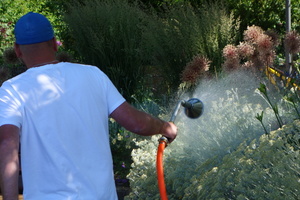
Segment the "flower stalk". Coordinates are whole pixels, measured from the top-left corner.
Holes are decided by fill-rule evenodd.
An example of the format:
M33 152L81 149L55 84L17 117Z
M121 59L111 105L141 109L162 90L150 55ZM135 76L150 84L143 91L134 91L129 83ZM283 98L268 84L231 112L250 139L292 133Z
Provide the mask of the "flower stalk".
M279 127L282 128L283 124L281 117L280 117L278 108L277 104L275 104L273 105L268 95L266 85L262 83L260 83L260 87L258 89L264 96L267 102L270 106L274 112L275 115L278 123Z

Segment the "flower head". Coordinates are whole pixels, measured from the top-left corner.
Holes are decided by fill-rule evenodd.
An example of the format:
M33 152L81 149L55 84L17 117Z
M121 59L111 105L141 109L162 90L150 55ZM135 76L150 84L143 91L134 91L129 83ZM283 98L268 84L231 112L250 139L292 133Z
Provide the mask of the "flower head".
M275 57L276 57L276 54L274 50L271 50L264 53L261 53L259 56L259 58L264 65L269 66L273 65Z
M64 44L62 42L57 40L56 42L57 46L62 46Z
M295 31L291 31L289 32L285 35L285 37L284 44L287 51L292 54L296 54L300 52L300 38L299 34Z
M240 63L240 59L237 46L232 45L226 45L223 50L223 56L225 59L225 61L223 65L225 69L230 71L238 68Z
M257 38L256 40L257 48L259 52L265 53L272 50L273 46L273 43L271 39L268 35L264 34L260 34Z
M123 167L121 168L126 168L126 166L124 162L123 162L121 166Z
M247 58L251 57L254 53L254 49L255 50L253 46L248 43L244 42L241 42L237 47L238 52L241 58Z
M194 84L196 83L200 76L204 74L205 72L209 70L210 61L206 58L198 55L199 56L195 56L191 62L187 64L181 75L181 80L184 82L188 82Z
M257 38L262 34L263 34L263 30L260 27L256 26L252 25L254 26L248 26L246 31L244 33L244 40L248 42L256 42Z
M225 59L230 60L238 59L239 57L238 50L236 46L232 45L228 44L230 45L226 45L223 50L223 55Z
M280 37L277 32L270 30L268 32L267 30L264 34L268 35L271 39L271 42L272 40L274 46L278 46L280 43Z
M18 58L13 48L7 48L3 53L3 57L5 62L9 64L15 64L19 62Z

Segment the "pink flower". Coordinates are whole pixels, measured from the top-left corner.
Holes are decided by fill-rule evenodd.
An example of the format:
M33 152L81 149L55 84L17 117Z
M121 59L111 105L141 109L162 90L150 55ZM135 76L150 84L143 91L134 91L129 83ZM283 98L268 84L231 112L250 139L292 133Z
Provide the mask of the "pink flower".
M248 61L243 64L242 65L243 68L252 68L253 67L253 63L250 61Z
M237 46L238 52L241 58L247 58L251 57L254 53L254 49L255 50L253 46L248 43L244 42L242 42Z
M56 43L58 46L62 46L62 42L57 40Z
M262 53L265 53L272 50L273 46L273 43L270 37L264 34L260 34L257 38L257 41L256 42L258 51Z
M240 59L238 49L236 46L232 45L226 45L223 50L223 55L225 59L225 61L223 65L225 69L231 71L235 69L239 68L240 64Z
M228 60L228 59L230 60L239 59L239 57L238 50L236 46L232 45L228 44L230 45L226 45L223 50L223 54L224 58Z
M186 65L181 75L181 80L184 82L188 82L194 84L196 83L200 76L204 74L205 72L209 70L210 61L204 57L197 55L199 56L195 56L191 62Z
M256 26L252 25L254 26L250 26L250 28L248 25L247 29L244 33L244 40L248 42L256 42L256 41L259 36L259 35L263 34L263 30L260 27Z

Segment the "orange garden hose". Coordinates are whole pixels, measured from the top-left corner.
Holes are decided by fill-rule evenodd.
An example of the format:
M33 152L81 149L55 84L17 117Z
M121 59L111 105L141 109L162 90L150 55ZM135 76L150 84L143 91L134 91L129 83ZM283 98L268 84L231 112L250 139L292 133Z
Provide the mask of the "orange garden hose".
M165 182L164 178L163 159L163 154L165 147L169 144L169 140L167 137L163 136L159 139L159 143L157 153L157 158L156 163L157 173L158 185L161 198L161 200L168 200ZM185 109L185 114L190 118L194 119L199 117L203 112L203 104L199 99L193 98L187 101L179 101L173 113L169 122L174 123L177 114L181 105L186 108Z
M167 145L168 141L166 137L161 137L159 141L159 144L157 152L157 164L156 162L157 173L158 185L161 198L161 200L168 200L166 188L164 178L163 161L163 154L164 150Z

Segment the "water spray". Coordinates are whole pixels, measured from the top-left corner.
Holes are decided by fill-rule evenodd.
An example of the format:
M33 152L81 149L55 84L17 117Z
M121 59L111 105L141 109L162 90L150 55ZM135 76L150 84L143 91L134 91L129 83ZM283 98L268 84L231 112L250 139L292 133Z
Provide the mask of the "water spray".
M192 98L187 101L182 100L178 102L176 106L170 119L170 122L174 123L177 115L181 106L185 107L184 111L187 117L194 119L195 119L201 116L203 112L203 108L204 108L203 104L199 99L195 98ZM158 184L159 189L161 198L163 200L168 200L167 193L164 179L163 160L163 154L165 147L169 144L169 140L167 137L163 136L159 139L159 144L157 152L157 161L156 166L157 170Z

